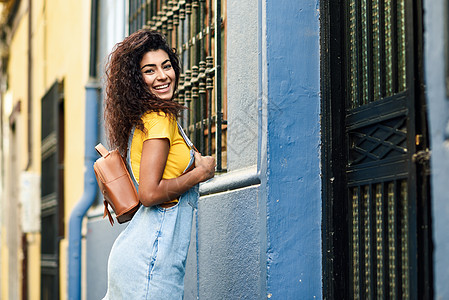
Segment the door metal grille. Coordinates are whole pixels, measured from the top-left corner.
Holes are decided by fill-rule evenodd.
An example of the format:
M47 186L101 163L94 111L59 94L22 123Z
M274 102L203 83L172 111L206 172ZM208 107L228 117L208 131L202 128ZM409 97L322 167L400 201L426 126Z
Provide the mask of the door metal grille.
M341 1L325 1L322 5L322 70L323 114L324 168L323 195L326 203L323 210L324 278L325 299L412 299L429 298L432 292L429 286L431 272L428 253L430 248L427 210L429 205L426 163L416 163L417 151L427 153L426 126L425 114L421 112L425 104L421 82L422 28L422 1L400 0L345 0Z
M222 86L226 86L226 62L223 54L225 50L226 19L222 9L226 4L226 0L129 0L129 29L131 33L141 28L148 28L162 32L177 50L183 68L180 77L178 96L174 100L188 107L189 111L183 115L183 126L191 139L202 153L215 156L217 163L217 172L224 171L226 167L226 93Z
M349 94L347 98L349 100L348 107L355 108L396 94L406 90L406 45L405 0L350 0L348 4L347 29L349 76L348 90Z
M382 299L388 298L395 299L410 299L410 286L409 241L408 237L409 231L408 184L406 180L395 180L374 184L362 185L351 188L352 226L351 242L352 246L352 295L354 299L369 299L373 298Z
M409 243L410 226L409 221L409 181L414 171L410 166L410 138L413 134L413 114L410 110L414 101L413 91L407 85L405 0L360 0L349 0L348 5L347 24L348 72L349 76L347 86L346 135L348 143L347 176L348 192L351 210L350 242L352 246L351 290L353 299L392 298L410 299L410 281L411 271L417 271L409 265L410 248Z

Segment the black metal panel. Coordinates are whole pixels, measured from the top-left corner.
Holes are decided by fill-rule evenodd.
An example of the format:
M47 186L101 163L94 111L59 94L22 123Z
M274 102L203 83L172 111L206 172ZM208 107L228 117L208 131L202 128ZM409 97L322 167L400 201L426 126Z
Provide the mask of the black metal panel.
M55 104L59 96L59 86L55 83L49 90L46 94L42 100L42 117L45 117L45 119L42 119L41 136L41 140L44 141L50 134L55 132L57 128L57 108Z
M54 172L48 170L55 170L57 167L57 155L54 151L54 153L43 159L42 160L41 164L43 172L42 171L41 184L41 193L42 197L43 197L55 192L57 188L57 174Z
M379 161L387 160L407 153L407 147L406 143L407 135L406 116L400 116L395 118L389 119L367 126L354 129L348 132L348 138L350 146L349 160L348 161L349 166L353 167L371 162L383 163Z
M42 120L41 160L41 170L42 174L41 179L41 299L59 299L59 253L60 225L61 219L60 208L63 207L61 175L61 162L62 156L60 152L63 151L63 141L60 136L63 135L63 124L62 95L62 84L55 82L53 85L42 99L42 107L41 116Z
M390 97L386 97L381 100L369 103L365 105L346 111L346 124L347 130L351 130L356 127L360 127L370 125L382 121L386 119L393 118L402 115L406 115L408 110L407 99L407 94L408 93L404 92Z
M370 184L376 182L381 182L393 180L398 179L407 178L409 174L408 165L408 161L407 157L402 156L402 158L396 159L392 159L387 161L383 161L381 166L375 164L368 164L364 169L358 168L347 168L347 184L349 187L361 185Z
M57 243L57 232L55 227L56 221L56 213L55 209L51 210L47 210L45 216L42 216L41 223L42 228L45 228L45 232L42 236L42 240L41 254L48 254L57 255L57 249L55 246Z
M346 70L343 66L346 58L343 54L345 52L341 37L347 29L343 26L345 11L341 1L320 1L321 39L321 90L322 98L321 112L323 151L322 157L323 175L323 218L322 225L323 255L323 299L350 299L349 292L349 273L348 262L352 260L352 252L348 250L350 232L347 225L348 217L347 193L345 177L346 155L346 143L342 143L345 133L344 120L345 102L347 90L343 88Z
M54 271L54 268L42 268L41 271L41 299L59 299L58 288L57 283L54 279L54 277L59 275Z

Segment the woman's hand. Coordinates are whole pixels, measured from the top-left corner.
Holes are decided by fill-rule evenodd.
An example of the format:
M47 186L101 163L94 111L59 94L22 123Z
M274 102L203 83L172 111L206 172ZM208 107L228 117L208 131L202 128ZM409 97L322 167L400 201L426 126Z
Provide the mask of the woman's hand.
M177 198L186 191L200 182L206 181L214 176L215 168L215 158L208 156L203 156L199 153L195 153L195 168L189 172L185 173L178 177L169 179L162 179L169 151L169 143L168 139L151 139L144 142L143 145L140 171L139 192L139 199L144 206L151 206L163 203Z
M201 182L205 181L214 177L216 163L214 158L210 156L202 156L199 152L195 152L194 156L195 160L195 168L201 171Z

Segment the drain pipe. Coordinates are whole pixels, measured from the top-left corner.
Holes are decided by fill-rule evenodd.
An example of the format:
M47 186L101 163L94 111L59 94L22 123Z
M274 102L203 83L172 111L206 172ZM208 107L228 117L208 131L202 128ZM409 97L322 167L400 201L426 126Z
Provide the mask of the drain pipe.
M82 222L84 217L88 210L95 200L97 192L97 187L96 178L93 169L93 165L98 156L94 148L97 142L98 136L98 113L99 87L98 83L94 79L86 84L86 101L85 142L84 185L84 192L80 200L71 213L69 223L69 234L68 257L69 261L68 270L68 290L69 300L81 300L81 264Z
M97 37L97 23L98 19L97 14L98 4L98 0L92 0L91 5L91 25L89 75L89 79L85 87L86 94L85 117L85 151L84 174L84 191L82 196L70 215L69 226L68 265L68 300L81 300L81 266L82 244L82 225L83 219L89 209L96 199L97 189L96 177L93 169L93 165L98 156L94 148L98 140L98 110L100 98L100 85L97 79L96 73Z

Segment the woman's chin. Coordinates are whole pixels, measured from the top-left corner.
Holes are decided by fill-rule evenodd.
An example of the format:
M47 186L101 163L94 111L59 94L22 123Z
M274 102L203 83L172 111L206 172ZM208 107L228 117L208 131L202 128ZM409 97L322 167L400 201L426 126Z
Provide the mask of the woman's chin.
M162 94L153 92L153 95L157 97L158 99L167 101L172 99L173 97L173 93L164 93Z

